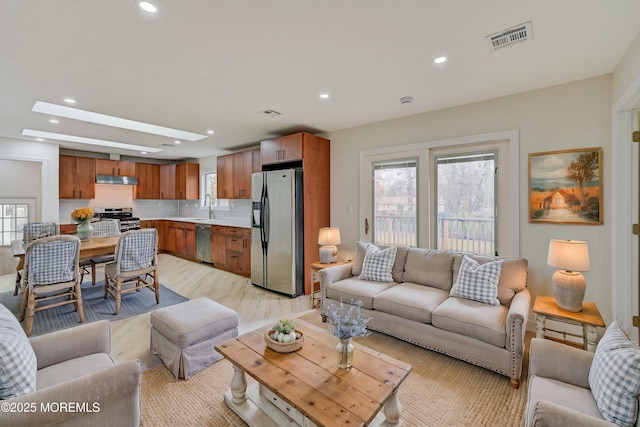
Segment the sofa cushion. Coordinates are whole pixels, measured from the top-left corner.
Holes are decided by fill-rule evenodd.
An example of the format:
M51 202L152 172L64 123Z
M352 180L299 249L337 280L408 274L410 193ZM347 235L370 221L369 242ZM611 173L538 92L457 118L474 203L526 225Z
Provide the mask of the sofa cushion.
M638 415L638 396L640 392L640 349L636 344L629 340L614 321L608 328L597 346L589 374L589 384L600 411L606 420L622 426L627 426L634 423Z
M600 413L590 390L585 388L557 380L538 376L533 376L529 379L526 408L526 413L530 423L537 406L539 402L549 401L561 406L598 419L603 419Z
M499 305L498 294L498 283L503 264L503 260L499 260L481 264L464 254L457 279L450 291L451 296L469 299L480 302L492 305Z
M381 250L374 245L369 245L363 263L362 272L358 277L363 280L368 280L382 282L394 281L393 277L391 273L396 258L397 248L394 246Z
M505 327L508 310L504 305L490 305L467 299L452 297L449 298L436 307L432 314L432 323L435 327L452 332L475 338L493 345L500 347L506 347L506 332Z
M7 308L0 304L0 399L8 399L36 391L36 384L37 360L32 347L26 335L14 314L11 313Z
M67 360L63 362L45 367L37 372L37 389L39 390L91 374L114 365L114 362L107 353L96 353Z
M441 303L449 297L448 291L419 284L404 282L388 289L375 296L373 300L373 309L424 323L431 323L432 315L433 310Z
M326 290L326 297L329 299L351 303L351 301L362 301L362 308L373 309L373 298L381 292L397 284L393 281L387 282L364 281L355 277L353 277L330 284Z
M482 256L471 254L456 253L454 258L453 275L453 282L456 282L463 256L466 255L478 262L482 264L500 259L504 261L498 285L498 301L509 308L511 301L516 293L525 289L527 284L527 279L528 261L524 258L501 258L489 256Z
M418 248L411 248L408 251L404 274L402 278L402 282L408 282L430 286L449 291L452 285L454 255L451 251L430 250Z

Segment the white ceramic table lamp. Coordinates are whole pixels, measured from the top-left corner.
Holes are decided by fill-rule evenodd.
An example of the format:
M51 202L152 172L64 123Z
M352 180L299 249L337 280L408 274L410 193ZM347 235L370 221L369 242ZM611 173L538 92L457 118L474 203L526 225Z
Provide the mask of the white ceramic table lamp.
M318 244L321 245L319 253L321 263L326 264L337 261L337 247L335 246L341 244L340 232L338 228L328 227L324 227L319 230Z
M552 284L554 293L558 307L566 311L577 312L581 312L585 291L585 279L581 272L590 270L590 262L587 242L575 240L562 240L550 239L547 264L558 269L552 276Z

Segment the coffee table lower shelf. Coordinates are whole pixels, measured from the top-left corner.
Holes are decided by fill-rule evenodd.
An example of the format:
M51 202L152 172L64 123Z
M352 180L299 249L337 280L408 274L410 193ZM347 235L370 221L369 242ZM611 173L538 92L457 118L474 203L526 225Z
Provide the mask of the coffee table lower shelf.
M251 427L275 427L290 426L315 427L315 424L294 408L291 407L257 382L246 388L246 401L239 403L234 403L231 389L224 394L224 400L228 407L233 411L245 422ZM386 417L381 410L369 426L375 427L381 427L386 425L385 423Z

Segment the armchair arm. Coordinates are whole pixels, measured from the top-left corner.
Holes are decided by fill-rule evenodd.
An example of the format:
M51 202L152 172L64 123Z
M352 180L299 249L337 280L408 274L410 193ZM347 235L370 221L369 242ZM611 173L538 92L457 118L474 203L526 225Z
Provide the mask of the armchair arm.
M2 426L50 426L63 424L67 425L116 426L140 426L140 390L142 371L139 360L130 360L85 376L12 399L5 401L14 407L24 409L17 412L8 411L3 413ZM61 405L71 404L67 410L61 410Z
M534 375L557 380L584 388L590 388L588 381L589 373L594 354L584 350L549 340L540 338L533 338L530 343L529 366L529 377Z
M328 267L319 271L320 289L321 293L320 302L320 312L324 314L324 303L326 296L326 288L332 283L352 277L352 264L344 264L332 267Z
M532 421L530 425L538 427L580 427L585 426L600 427L608 427L615 426L605 420L596 418L562 406L544 400L537 403L535 408Z
M95 322L30 338L30 342L37 358L39 369L71 359L97 353L110 353L111 339L109 322L105 320L103 321Z

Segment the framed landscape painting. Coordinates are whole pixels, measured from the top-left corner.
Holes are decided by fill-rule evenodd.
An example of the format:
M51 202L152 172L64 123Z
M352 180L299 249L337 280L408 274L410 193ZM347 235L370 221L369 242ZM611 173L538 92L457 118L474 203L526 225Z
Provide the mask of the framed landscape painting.
M529 222L534 223L540 222L597 225L603 223L602 178L602 148L592 148L534 153L529 153Z

